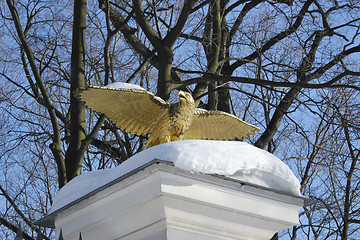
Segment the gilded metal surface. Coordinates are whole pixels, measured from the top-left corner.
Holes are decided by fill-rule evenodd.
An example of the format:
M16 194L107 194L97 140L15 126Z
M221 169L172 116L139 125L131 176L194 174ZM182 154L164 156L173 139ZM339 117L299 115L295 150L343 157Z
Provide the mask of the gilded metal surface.
M103 113L115 124L122 130L132 134L141 135L150 134L146 148L159 144L172 141L191 139L208 139L229 140L247 138L259 131L259 128L252 125L241 120L235 116L224 112L216 111L195 110L195 105L192 96L188 92L179 91L179 103L167 103L150 92L144 90L124 89L119 89L91 86L79 91L78 96L88 107L97 112Z

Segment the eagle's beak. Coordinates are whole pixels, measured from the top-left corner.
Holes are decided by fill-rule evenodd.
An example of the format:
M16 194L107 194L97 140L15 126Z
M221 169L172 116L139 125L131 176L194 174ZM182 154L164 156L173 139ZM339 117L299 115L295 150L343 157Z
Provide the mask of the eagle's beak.
M180 90L178 94L179 96L179 98L186 98L185 93L185 92Z

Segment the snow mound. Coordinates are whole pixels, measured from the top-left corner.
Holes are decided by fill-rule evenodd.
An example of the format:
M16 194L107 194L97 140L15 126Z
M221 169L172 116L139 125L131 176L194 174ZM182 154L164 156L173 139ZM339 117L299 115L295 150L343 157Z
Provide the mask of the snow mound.
M109 84L104 87L110 88L121 89L134 89L147 91L145 89L138 85L134 84L127 83L121 82L116 82Z
M58 192L55 198L50 213L55 211L79 198L120 177L140 167L156 158L162 160L172 162L176 167L198 173L223 175L228 177L264 187L300 196L300 183L288 166L275 156L263 150L244 142L234 141L189 140L184 140L157 145L134 155L116 168L109 170L94 171L80 175L71 181Z

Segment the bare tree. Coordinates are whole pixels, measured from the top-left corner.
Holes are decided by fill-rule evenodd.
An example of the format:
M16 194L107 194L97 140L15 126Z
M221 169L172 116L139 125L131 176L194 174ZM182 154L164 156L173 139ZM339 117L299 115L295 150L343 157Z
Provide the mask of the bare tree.
M0 234L13 237L20 225L24 236L34 239L38 232L49 238L53 232L47 229L38 229L31 222L47 213L57 189L84 171L114 167L142 149L147 136L133 136L121 131L102 115L87 110L74 97L74 91L86 85L104 85L117 81L137 83L166 100L174 99L174 90L185 89L193 94L199 106L208 109L217 109L232 113L255 125L261 126L262 131L249 142L279 156L290 166L300 180L302 193L318 202L302 210L299 225L278 234L272 239L354 239L359 238L359 129L359 41L360 5L357 1L343 0L329 1L321 0L280 0L198 1L193 0L175 1L106 0L90 1L77 0L72 4L54 0L48 1L7 0L1 3L1 20L0 95L0 141L2 173L0 180L0 201L5 204L0 209Z

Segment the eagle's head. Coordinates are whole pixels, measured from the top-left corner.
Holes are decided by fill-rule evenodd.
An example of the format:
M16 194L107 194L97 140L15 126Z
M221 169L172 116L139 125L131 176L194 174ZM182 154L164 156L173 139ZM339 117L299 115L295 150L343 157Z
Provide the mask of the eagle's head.
M181 104L192 105L190 106L195 106L195 103L193 98L191 94L187 92L182 91L180 90L178 94L179 95L179 99L181 103Z

